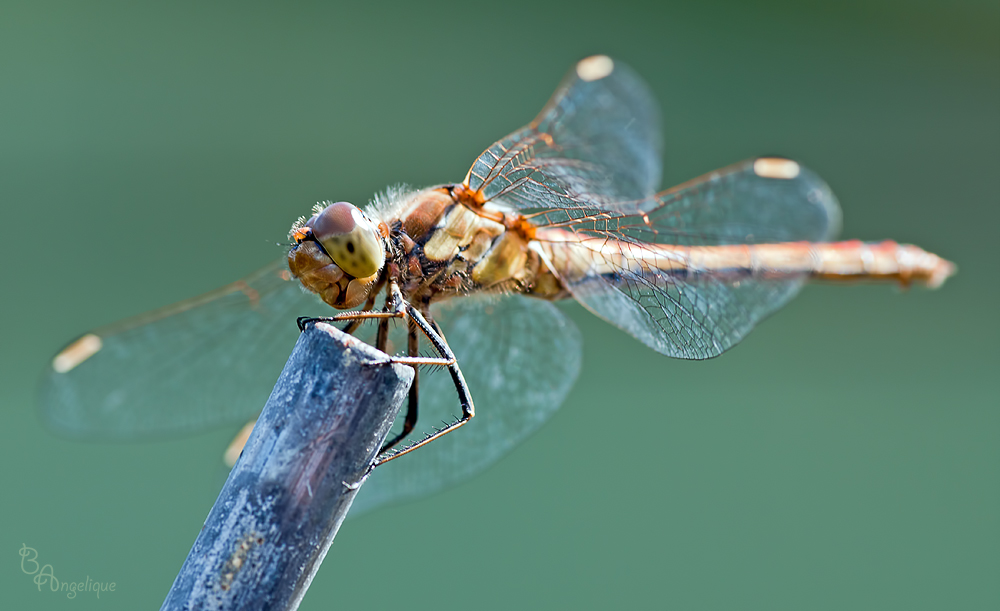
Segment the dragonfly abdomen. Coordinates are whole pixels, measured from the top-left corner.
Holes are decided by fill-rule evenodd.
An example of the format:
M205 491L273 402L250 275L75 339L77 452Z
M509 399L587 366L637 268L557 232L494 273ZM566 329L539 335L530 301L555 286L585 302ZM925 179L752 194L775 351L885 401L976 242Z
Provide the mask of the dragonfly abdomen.
M540 237L547 238L534 243L557 276L570 285L592 275L616 276L621 275L665 275L688 279L786 278L806 276L826 280L861 280L896 281L904 285L919 281L934 289L956 271L953 264L918 247L889 241L874 243L851 241L827 243L798 242L707 246L679 246L630 242L589 236L571 241L565 236L550 230Z
M817 263L811 274L815 277L827 280L877 280L896 281L903 285L918 282L935 289L958 270L953 263L913 245L901 244L888 240L876 243L849 241L810 245Z

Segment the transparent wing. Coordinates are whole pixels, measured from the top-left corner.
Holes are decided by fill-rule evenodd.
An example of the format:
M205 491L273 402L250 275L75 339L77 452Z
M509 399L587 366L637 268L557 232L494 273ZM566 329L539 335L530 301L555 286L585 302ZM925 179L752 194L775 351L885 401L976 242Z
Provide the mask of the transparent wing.
M379 467L361 490L352 507L352 516L390 502L424 495L467 478L490 465L538 428L562 403L579 373L582 345L578 330L555 306L548 302L513 295L502 297L465 297L453 299L432 310L461 366L476 405L476 416L467 425L403 457ZM411 439L420 439L419 432L454 421L460 410L452 380L446 372L422 369L420 379L419 421ZM394 344L406 348L405 336L398 336Z
M688 261L679 271L673 263L691 257L682 249L662 249L656 245L687 247L830 240L839 230L840 209L830 189L818 176L791 160L765 157L730 166L640 202L632 212L610 212L576 209L543 212L533 219L539 225L569 230L591 267L563 276L573 296L595 313L666 355L689 359L713 358L737 343L762 319L793 297L805 279L800 276L751 275L748 269L701 269Z
M520 209L602 206L607 210L625 202L647 198L658 189L662 168L662 134L657 103L644 82L627 66L604 56L595 56L581 61L571 71L535 120L494 144L477 159L466 176L464 186L477 194L481 202L499 198Z
M829 188L815 175L789 160L765 157L726 168L654 196L660 173L660 129L655 102L642 81L626 66L599 55L579 62L535 121L494 144L475 161L463 185L474 194L471 201L499 200L514 207L540 227L565 228L592 245L577 260L595 256L594 273L568 274L563 278L573 295L589 309L665 355L698 360L716 356L741 340L757 322L787 302L800 289L803 277L761 278L738 273L711 273L688 268L684 274L657 269L658 250L643 245L703 246L827 240L839 230L839 207Z
M642 243L687 246L776 243L798 241L826 241L835 238L840 228L841 213L838 202L829 187L818 175L794 161L774 156L747 160L714 171L652 196L608 209L593 205L556 209L544 209L528 216L536 226L571 230L582 239L593 238L617 240L632 244Z
M695 246L829 240L839 229L839 207L829 188L816 176L790 160L763 158L729 167L654 196L660 173L660 128L655 103L644 84L628 67L601 55L579 62L534 122L492 145L474 163L463 184L472 203L499 200L514 207L540 227L567 229L582 245L576 263L592 258L590 270L562 274L571 293L586 307L658 351L677 358L700 359L714 357L739 342L757 322L787 302L801 286L803 277L753 277L738 270L699 270L690 264L681 273L666 260L685 256L674 251L668 255L650 245Z
M86 335L56 358L43 381L39 403L44 419L53 430L70 436L121 439L200 430L227 423L243 423L262 408L297 338L296 316L323 314L327 308L314 295L303 292L297 281L289 281L284 260L266 267L240 281L203 296L98 329Z

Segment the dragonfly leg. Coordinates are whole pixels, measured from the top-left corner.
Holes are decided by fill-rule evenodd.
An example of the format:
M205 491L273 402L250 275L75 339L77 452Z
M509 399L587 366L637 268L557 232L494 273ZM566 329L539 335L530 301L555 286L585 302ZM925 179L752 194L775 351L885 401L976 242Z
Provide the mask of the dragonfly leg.
M419 358L422 364L433 364L447 367L455 385L463 413L458 419L420 440L401 449L380 452L372 468L376 467L410 452L462 426L475 416L475 411L470 391L453 353L437 325L427 321L419 310L398 296L394 301L397 311L404 313L410 323L424 334L441 358L437 359L422 359L418 357L411 357L407 359L393 359L394 362L413 363ZM390 291L398 295L399 288L393 283Z
M383 445L379 453L381 454L389 450L409 435L415 427L418 417L418 395L419 369L414 366L414 376L412 384L409 390L407 411L401 432ZM408 325L408 356L413 357L418 356L419 344L419 338L416 324L410 319Z
M363 322L363 319L353 319L340 330L347 334L352 335ZM376 292L373 291L360 311L371 311L374 306L376 298Z
M340 331L352 335L362 323L371 318L395 318L400 316L392 312L389 306L390 300L387 294L385 311L379 312L372 312L377 296L382 290L378 288L371 292L363 307L359 310L327 317L299 317L296 322L301 333L308 324L319 322L328 322L326 323L349 321ZM384 345L378 348L384 351ZM388 325L387 321L383 324Z
M352 311L328 317L298 317L297 322L301 332L309 324L317 322L326 322L361 321L373 319L384 319L401 318L402 316L395 312Z
M406 318L410 329L407 357L389 357L389 362L411 365L430 365L447 367L455 384L463 414L456 420L422 439L399 450L390 449L411 433L417 421L418 391L416 375L410 391L407 415L404 421L403 431L383 446L372 468L408 453L462 426L475 415L474 406L468 386L453 354L439 327L425 318L422 313L403 298L396 283L392 282L387 296L384 310L379 312L371 311L368 302L364 310L344 313L329 317L302 317L297 320L300 331L312 322L338 322L349 321L345 329L355 330L358 325L367 320L379 320L379 326L375 347L384 352L387 346L389 320L396 318ZM424 334L440 357L418 357L418 332Z
M382 352L387 353L389 325L389 319L387 318L380 321L377 331L376 342L376 348ZM391 299L391 292L388 292L386 298L383 310L385 312L392 312L393 310Z

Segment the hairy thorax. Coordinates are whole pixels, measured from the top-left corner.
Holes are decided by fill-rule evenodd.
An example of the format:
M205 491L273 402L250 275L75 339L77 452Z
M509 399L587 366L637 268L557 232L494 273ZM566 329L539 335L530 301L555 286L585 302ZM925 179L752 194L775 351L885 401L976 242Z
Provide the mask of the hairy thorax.
M537 282L542 266L538 253L530 247L532 236L521 216L502 204L488 203L474 210L458 202L450 187L442 187L422 190L400 198L380 216L389 227L396 252L391 261L390 276L396 276L404 295L412 302L427 303L457 295L479 292L510 292L531 293Z

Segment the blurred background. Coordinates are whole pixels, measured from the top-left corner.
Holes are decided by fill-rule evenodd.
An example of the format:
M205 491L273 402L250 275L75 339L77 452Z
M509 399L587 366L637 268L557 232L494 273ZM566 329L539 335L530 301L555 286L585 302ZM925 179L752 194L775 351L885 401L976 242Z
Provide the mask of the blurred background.
M1000 419L997 227L1000 223L1000 7L988 1L726 2L469 2L163 4L6 1L0 12L0 308L0 460L3 464L0 599L5 608L139 609L159 607L216 497L228 429L140 445L63 441L44 430L33 410L37 381L55 350L84 330L213 289L276 259L290 223L320 198L363 202L388 184L458 182L481 149L533 117L569 67L582 56L606 52L629 63L648 80L662 104L666 134L665 186L760 153L798 158L826 178L844 205L844 237L912 242L957 262L960 272L938 292L879 286L813 286L721 359L694 363L664 358L575 306L568 309L585 336L584 372L561 410L536 435L478 478L436 496L366 514L344 524L301 609L396 607L417 609L606 608L759 609L980 609L1000 606ZM32 547L60 578L117 582L116 592L70 600L37 589L19 567L21 545Z

